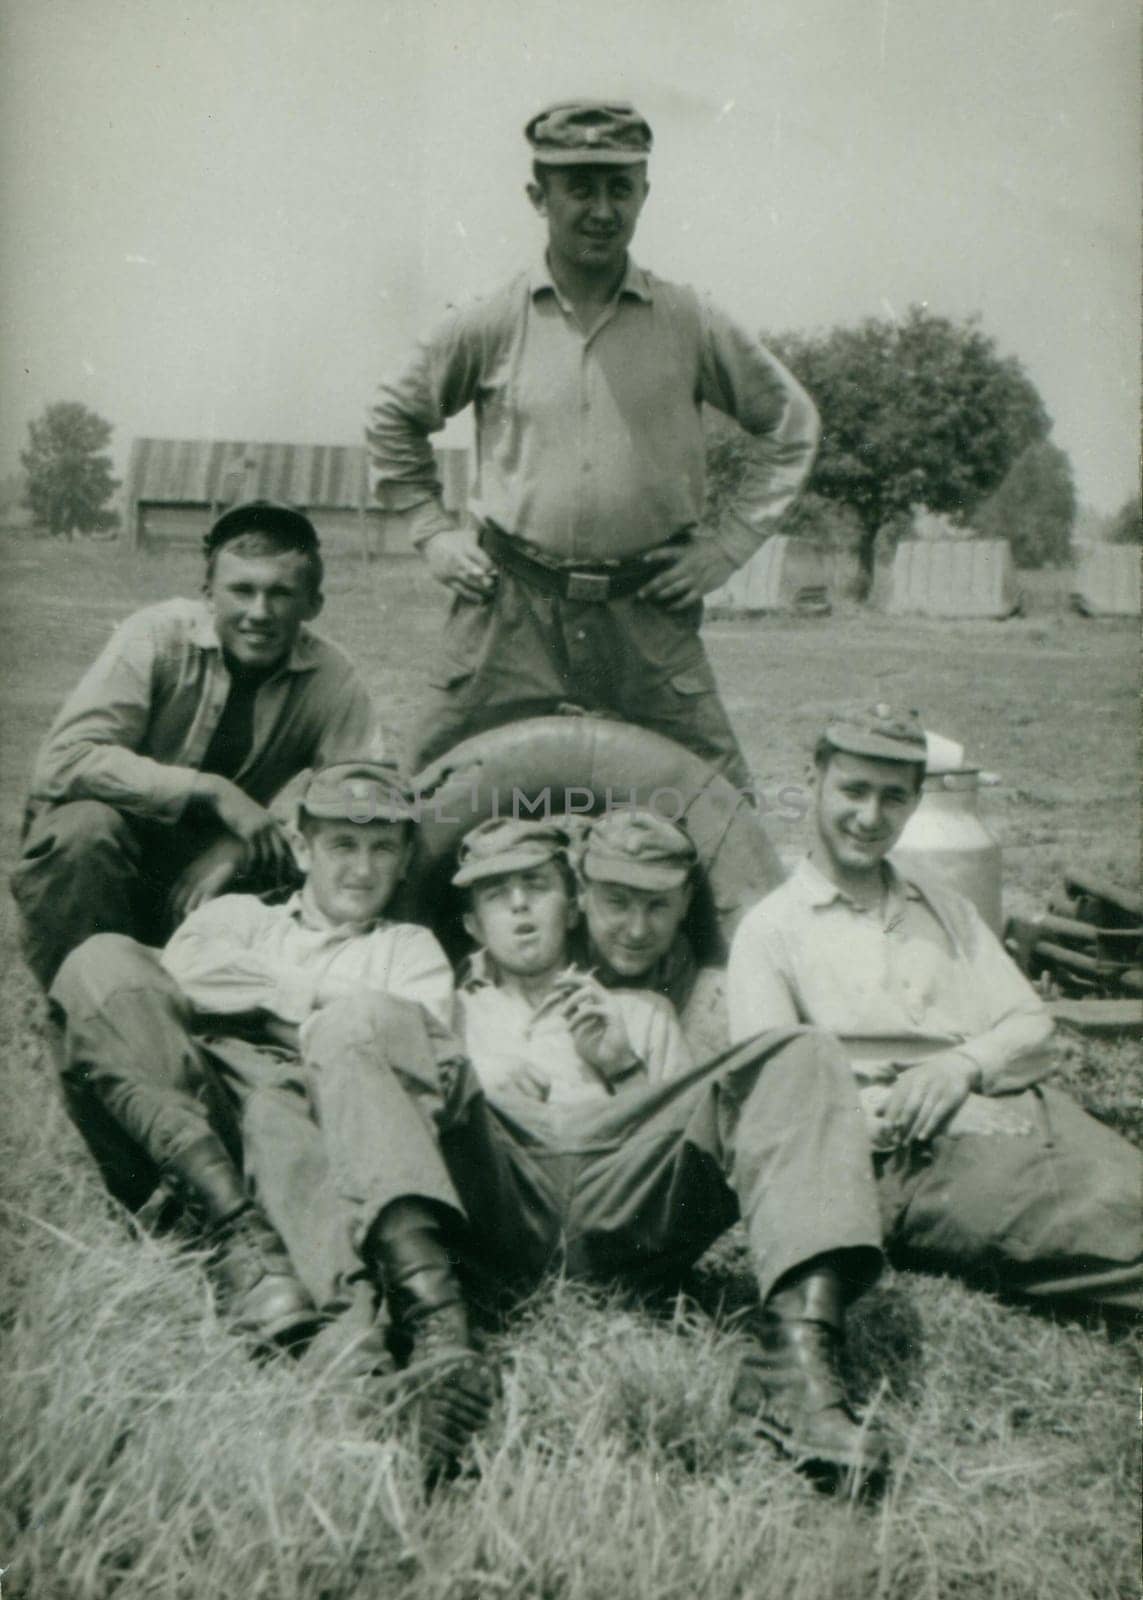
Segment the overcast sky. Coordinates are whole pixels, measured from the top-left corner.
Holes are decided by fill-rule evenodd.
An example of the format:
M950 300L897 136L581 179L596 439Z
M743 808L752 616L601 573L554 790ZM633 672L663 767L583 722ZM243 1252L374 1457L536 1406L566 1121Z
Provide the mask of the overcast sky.
M1071 455L1081 497L1102 510L1121 504L1137 483L1139 392L1139 19L1132 0L631 0L47 0L0 0L6 34L0 80L4 228L0 259L5 334L0 392L0 472L14 469L28 419L53 399L80 399L113 422L120 465L135 434L356 443L376 376L448 301L492 286L540 248L540 225L526 204L523 122L546 102L587 92L631 97L655 128L652 189L633 253L662 275L697 282L759 330L809 329L902 313L912 301L957 318L977 312L1002 349L1021 357L1055 418L1054 439Z

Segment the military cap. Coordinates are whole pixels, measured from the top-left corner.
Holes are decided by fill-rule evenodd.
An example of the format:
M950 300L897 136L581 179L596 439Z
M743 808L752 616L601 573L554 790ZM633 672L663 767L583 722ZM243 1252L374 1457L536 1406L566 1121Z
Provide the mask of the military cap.
M615 883L648 890L664 890L680 887L687 882L697 862L697 853L693 841L682 827L651 810L631 808L612 811L602 816L593 824L580 859L580 871L589 880Z
M313 771L298 801L298 812L313 818L328 820L346 820L363 824L375 821L396 822L415 820L416 807L407 784L393 763L364 760L351 760L328 765Z
M525 134L531 146L534 160L547 165L630 164L645 162L651 153L652 133L649 125L629 103L581 100L555 104L542 111L526 125Z
M870 706L847 707L832 713L823 735L825 742L838 751L878 759L925 764L927 752L925 732L917 710L894 707L883 702Z
M556 823L538 820L495 818L480 823L466 835L460 846L457 870L452 879L454 886L463 887L482 880L532 868L552 859L566 858L570 840L567 831Z
M208 557L231 540L246 532L260 531L286 535L299 550L319 550L318 533L308 517L294 507L263 499L256 499L231 506L218 517L204 538L204 552Z

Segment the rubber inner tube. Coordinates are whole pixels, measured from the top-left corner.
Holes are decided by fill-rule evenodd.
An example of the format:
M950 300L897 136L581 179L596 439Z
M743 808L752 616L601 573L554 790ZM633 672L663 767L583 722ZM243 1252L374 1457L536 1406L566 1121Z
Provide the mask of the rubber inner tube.
M696 755L663 736L629 724L587 716L551 716L512 723L463 741L419 775L415 784L420 800L420 824L414 861L394 913L430 926L454 959L467 948L458 896L449 883L459 842L470 828L492 815L545 818L595 814L622 807L647 806L672 820L682 819L695 842L703 870L686 927L700 962L724 962L731 935L745 910L783 880L783 868L756 810L731 784Z

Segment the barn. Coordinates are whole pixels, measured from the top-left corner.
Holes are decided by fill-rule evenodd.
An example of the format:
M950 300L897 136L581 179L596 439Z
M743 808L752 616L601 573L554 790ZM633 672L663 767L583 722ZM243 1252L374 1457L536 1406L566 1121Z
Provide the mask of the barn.
M250 498L265 498L295 505L311 517L327 552L344 551L368 556L412 554L407 518L398 513L386 513L369 501L366 449L362 446L137 438L133 442L124 483L124 539L131 549L197 544L213 519L228 505ZM436 450L448 510L463 511L468 495L469 451L445 448Z

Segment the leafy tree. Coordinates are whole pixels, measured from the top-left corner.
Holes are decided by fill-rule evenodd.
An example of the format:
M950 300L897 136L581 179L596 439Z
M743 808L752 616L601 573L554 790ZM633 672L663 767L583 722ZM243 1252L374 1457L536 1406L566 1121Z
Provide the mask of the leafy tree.
M119 482L112 476L110 456L104 453L112 435L112 425L80 403L63 401L48 405L41 416L29 423L29 445L19 455L27 476L26 502L38 523L47 527L52 535L65 534L70 540L74 530L89 531L109 525L105 507Z
M855 328L838 328L818 336L791 334L766 341L809 390L822 415L823 441L807 489L851 509L859 521L860 593L867 594L872 581L875 546L879 530L900 525L917 503L966 521L980 502L1000 484L1014 460L1027 446L1046 437L1051 423L1038 392L1015 357L1002 357L974 320L959 324L914 306L900 323L870 318Z
M1111 518L1106 537L1110 542L1120 544L1143 544L1143 517L1139 499L1131 498Z
M1049 442L1041 442L1028 446L1017 458L997 490L981 506L972 519L977 530L983 537L1008 539L1017 566L1028 568L1065 564L1071 557L1071 537L1075 522L1077 503L1070 461L1065 452Z

